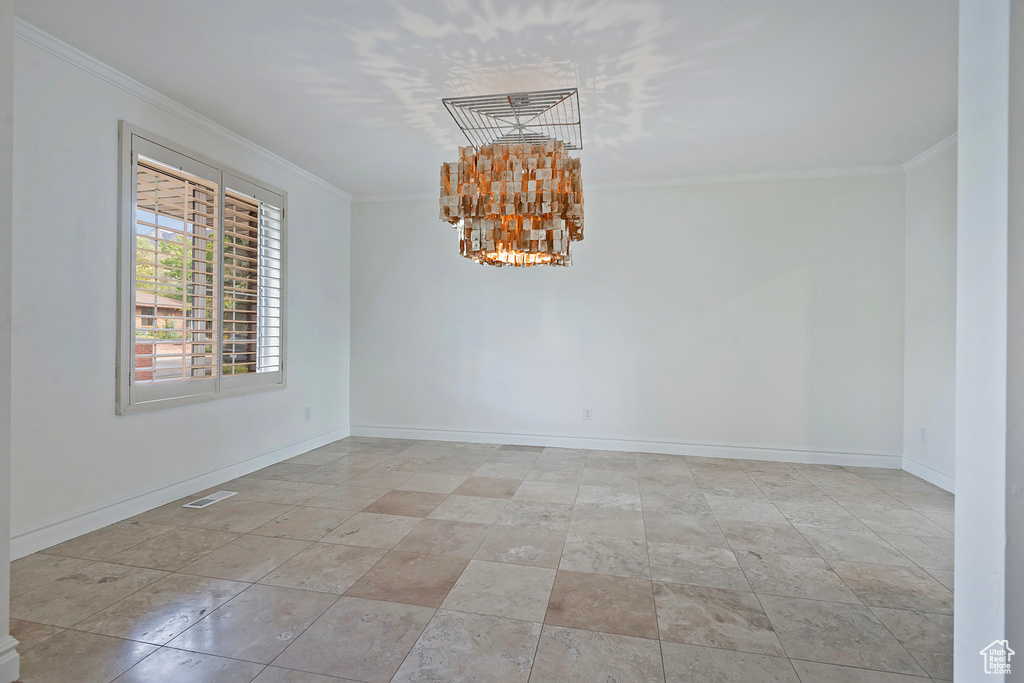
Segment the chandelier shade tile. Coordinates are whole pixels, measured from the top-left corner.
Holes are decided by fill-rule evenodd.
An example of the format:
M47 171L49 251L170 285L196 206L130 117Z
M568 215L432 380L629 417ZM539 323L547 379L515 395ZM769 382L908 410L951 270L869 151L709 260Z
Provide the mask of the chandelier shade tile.
M550 113L575 99L577 90L549 91L445 100L445 107L471 113L480 122L489 118L492 122L467 128L458 115L452 114L474 146L460 148L460 161L442 164L440 180L440 218L454 225L459 232L460 254L478 263L499 266L571 265L570 242L583 240L583 201L580 159L569 157L568 150L582 147L577 103L574 117L569 119ZM547 126L548 120L563 121Z

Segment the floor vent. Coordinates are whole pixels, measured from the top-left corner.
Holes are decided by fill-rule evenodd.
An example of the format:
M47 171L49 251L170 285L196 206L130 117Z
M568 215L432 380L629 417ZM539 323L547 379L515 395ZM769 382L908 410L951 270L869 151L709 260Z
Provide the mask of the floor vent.
M197 509L203 508L234 495L238 492L222 491L218 492L184 505L181 507Z

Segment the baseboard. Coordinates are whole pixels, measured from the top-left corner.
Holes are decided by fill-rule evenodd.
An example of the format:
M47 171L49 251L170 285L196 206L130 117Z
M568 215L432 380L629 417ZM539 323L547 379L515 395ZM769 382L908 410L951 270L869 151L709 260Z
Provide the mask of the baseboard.
M13 531L11 538L11 560L16 559L170 502L293 457L348 436L351 430L345 427L294 442L268 452L182 479L172 481Z
M955 483L955 479L928 466L904 456L902 469L950 493L954 493Z
M16 648L18 641L11 636L7 635L0 638L0 683L12 683L18 680L20 673L20 658Z
M900 469L902 465L902 455L893 453L831 451L722 444L679 442L615 438L525 434L432 429L369 425L352 425L351 430L352 436L360 436L465 442L594 449L687 455L705 457L838 465Z

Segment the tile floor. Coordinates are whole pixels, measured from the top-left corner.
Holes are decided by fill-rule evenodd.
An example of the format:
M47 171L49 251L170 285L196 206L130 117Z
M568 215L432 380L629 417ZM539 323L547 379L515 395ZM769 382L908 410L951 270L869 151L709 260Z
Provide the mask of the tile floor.
M952 679L953 497L902 471L559 449L408 441L352 437L213 488L240 492L202 511L180 507L199 493L12 563L12 631L21 642L23 681L327 683L331 681L683 682L767 681L779 683L864 682L907 683Z

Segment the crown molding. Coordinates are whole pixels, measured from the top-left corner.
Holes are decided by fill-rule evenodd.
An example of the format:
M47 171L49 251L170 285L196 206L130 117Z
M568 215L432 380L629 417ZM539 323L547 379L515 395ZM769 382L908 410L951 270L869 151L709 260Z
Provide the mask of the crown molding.
M400 193L384 194L358 195L353 198L353 203L382 203L404 201L415 201L438 200L438 193L421 192L419 193Z
M593 182L586 184L586 189L599 190L637 189L696 185L793 180L903 174L902 165L873 165L851 167L755 172L683 177L641 181L619 181Z
M334 196L347 201L352 201L352 195L338 187L172 99L19 18L15 18L14 33L16 37L49 53L181 119Z
M957 146L957 132L953 134L937 143L906 162L902 164L903 172L907 173L915 169L940 155L945 152Z

